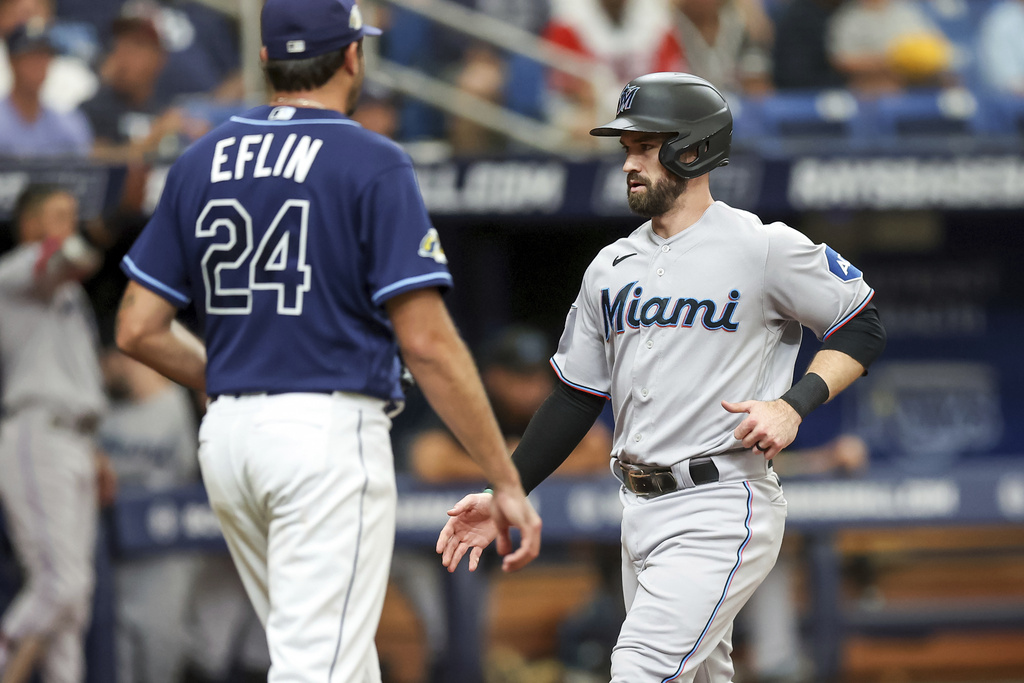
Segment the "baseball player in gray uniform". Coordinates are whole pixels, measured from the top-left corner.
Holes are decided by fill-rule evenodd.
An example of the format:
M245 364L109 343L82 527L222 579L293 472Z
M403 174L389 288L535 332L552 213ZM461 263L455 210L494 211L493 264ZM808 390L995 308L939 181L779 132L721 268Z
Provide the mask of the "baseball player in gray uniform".
M530 491L564 460L610 398L616 419L611 468L622 484L622 578L627 614L611 658L614 683L688 681L723 683L732 680L731 637L734 617L775 563L783 533L787 505L770 460L793 441L803 417L852 383L883 350L885 336L861 272L826 245L816 244L782 223L765 225L755 216L711 199L707 173L728 160L733 120L726 101L710 83L687 74L657 73L634 79L622 91L615 120L590 134L620 137L630 209L651 220L600 252L587 270L551 364L562 381L533 418L514 456L525 488ZM493 536L486 493L470 495L453 508L436 546L451 571L468 551L471 571ZM805 375L792 384L803 324L825 341Z
M82 637L88 624L94 578L93 557L97 515L93 431L105 403L97 352L97 338L91 309L79 280L95 271L101 257L76 231L78 220L77 202L71 194L55 186L30 186L18 200L15 217L20 245L0 259L0 365L3 375L3 418L0 429L0 492L9 533L25 575L24 586L0 621L0 668L5 682L23 680L40 657L44 683L80 683L83 679Z

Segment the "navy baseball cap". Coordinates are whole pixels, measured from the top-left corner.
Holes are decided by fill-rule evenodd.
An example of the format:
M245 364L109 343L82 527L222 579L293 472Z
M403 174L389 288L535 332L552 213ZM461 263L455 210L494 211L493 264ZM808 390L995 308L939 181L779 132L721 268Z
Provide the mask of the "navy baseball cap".
M34 19L15 28L6 38L8 52L10 56L14 56L31 52L45 52L56 53L57 51L48 27L42 19Z
M311 58L337 50L367 35L380 35L382 30L365 24L356 0L267 0L261 13L261 29L263 45L267 48L269 60L290 60Z

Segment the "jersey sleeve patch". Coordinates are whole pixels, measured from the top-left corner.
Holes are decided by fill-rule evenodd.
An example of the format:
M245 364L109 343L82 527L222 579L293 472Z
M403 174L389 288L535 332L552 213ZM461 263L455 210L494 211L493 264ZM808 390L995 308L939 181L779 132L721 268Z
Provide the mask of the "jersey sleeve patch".
M830 272L839 279L844 282L848 282L857 279L862 278L862 272L832 248L826 245L825 251Z
M432 259L439 264L446 265L448 260L441 244L436 228L430 228L419 244L418 254L420 257Z

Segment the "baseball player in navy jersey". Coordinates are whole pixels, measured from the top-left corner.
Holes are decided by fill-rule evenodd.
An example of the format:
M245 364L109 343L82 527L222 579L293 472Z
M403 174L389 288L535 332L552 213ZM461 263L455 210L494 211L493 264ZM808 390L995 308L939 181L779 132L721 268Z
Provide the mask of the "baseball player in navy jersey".
M787 505L770 460L793 441L803 417L858 378L884 347L884 331L870 302L873 294L859 270L826 245L815 244L783 223L765 225L755 216L711 199L707 173L728 160L733 121L727 103L710 83L687 74L657 73L636 78L621 92L616 119L590 134L620 137L630 209L651 220L600 252L587 270L552 363L562 382L535 415L513 457L528 492L561 463L600 413L604 401L610 398L616 420L611 468L622 484L622 578L627 614L611 658L614 683L688 681L723 683L732 680L731 637L734 617L775 563L783 533ZM471 571L493 534L487 493L463 498L440 535L437 548L451 571L468 551ZM804 375L792 384L802 324L825 341Z
M426 213L408 156L389 140L365 130L350 119L363 79L362 38L380 31L364 24L355 0L267 0L262 11L263 64L273 91L270 103L233 118L191 146L172 167L156 212L122 263L130 281L118 316L117 343L124 351L181 384L206 391L211 400L200 430L200 465L209 497L249 596L265 626L272 660L269 681L380 681L374 638L384 597L394 536L396 491L389 436L390 415L401 400L399 352L433 406L497 485L494 512L504 530L519 526L523 538L514 553L507 533L501 537L506 569L517 569L537 555L541 522L526 499L469 354L445 308L439 292L451 284L444 253ZM176 310L194 300L205 333L201 342L175 321Z
M92 309L78 280L94 273L102 257L77 231L78 207L75 197L57 186L28 186L17 202L14 219L20 245L0 259L0 371L3 377L3 418L0 424L0 496L9 533L24 573L23 587L0 621L0 678L6 683L25 682L38 661L45 683L81 683L84 679L83 636L89 622L94 580L93 558L97 516L97 497L93 431L105 404L97 350L97 336Z

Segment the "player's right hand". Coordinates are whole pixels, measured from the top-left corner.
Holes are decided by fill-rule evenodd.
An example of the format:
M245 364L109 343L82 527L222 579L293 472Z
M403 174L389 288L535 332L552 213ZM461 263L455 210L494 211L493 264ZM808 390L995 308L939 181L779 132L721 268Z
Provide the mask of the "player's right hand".
M502 567L505 572L515 571L525 566L539 555L541 543L541 520L520 486L510 489L496 487L491 503L492 513L497 529L497 552L504 557ZM520 545L514 552L509 532L512 526L520 530Z
M521 490L517 493L498 490L496 494L472 494L465 497L448 512L450 518L441 532L436 547L436 552L442 555L442 563L450 572L454 571L465 555L469 552L469 571L475 571L484 548L497 538L499 553L505 555L503 570L512 571L522 568L538 555L540 549L541 521ZM519 528L521 533L520 547L513 553L508 529L513 526Z

